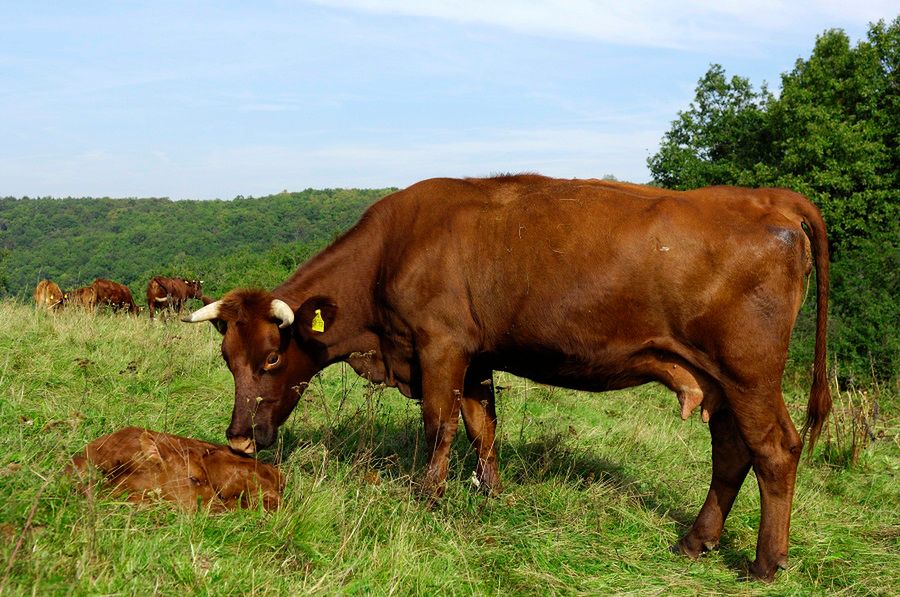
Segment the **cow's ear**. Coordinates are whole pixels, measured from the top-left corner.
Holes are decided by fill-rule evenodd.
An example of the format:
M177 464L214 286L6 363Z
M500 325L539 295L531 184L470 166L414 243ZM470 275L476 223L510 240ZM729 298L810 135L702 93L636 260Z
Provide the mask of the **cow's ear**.
M335 322L337 311L337 306L333 299L323 296L315 296L304 302L295 313L295 319L294 326L303 338L314 339L328 332Z
M139 440L142 452L144 457L149 461L160 463L162 462L162 456L157 441L149 431L145 430L141 433Z
M220 334L224 336L227 330L227 324L226 320L220 319L213 319L209 321L216 329Z

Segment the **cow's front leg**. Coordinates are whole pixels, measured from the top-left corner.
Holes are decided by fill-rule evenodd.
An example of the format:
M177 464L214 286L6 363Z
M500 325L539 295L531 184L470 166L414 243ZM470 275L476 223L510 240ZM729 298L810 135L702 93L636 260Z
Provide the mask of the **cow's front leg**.
M465 385L461 405L462 416L469 439L477 453L476 478L480 489L489 495L496 495L501 489L495 445L496 417L492 370L478 367L470 367L465 377Z
M422 411L425 433L426 446L430 453L429 459L423 482L423 491L426 496L433 499L441 498L445 490L450 448L458 425L467 361L452 350L439 351L434 345L430 350L420 355L422 387Z

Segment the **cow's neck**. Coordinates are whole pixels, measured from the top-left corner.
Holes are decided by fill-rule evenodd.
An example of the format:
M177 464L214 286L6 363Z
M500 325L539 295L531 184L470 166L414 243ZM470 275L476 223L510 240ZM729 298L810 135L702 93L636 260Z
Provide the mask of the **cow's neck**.
M323 357L327 363L346 359L352 353L367 352L378 348L377 338L371 331L374 319L373 310L373 291L380 261L382 241L381 226L372 218L364 218L361 222L331 245L302 266L286 281L272 291L273 295L286 301L295 311L308 299L319 296L329 297L338 306L334 326L319 338L326 348Z

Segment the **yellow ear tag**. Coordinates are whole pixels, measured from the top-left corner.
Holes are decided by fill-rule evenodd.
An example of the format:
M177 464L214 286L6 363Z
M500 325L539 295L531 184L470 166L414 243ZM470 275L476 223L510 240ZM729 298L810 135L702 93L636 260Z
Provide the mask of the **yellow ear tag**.
M315 309L315 315L312 321L311 327L312 331L319 332L324 332L325 328L324 321L321 314L321 309Z

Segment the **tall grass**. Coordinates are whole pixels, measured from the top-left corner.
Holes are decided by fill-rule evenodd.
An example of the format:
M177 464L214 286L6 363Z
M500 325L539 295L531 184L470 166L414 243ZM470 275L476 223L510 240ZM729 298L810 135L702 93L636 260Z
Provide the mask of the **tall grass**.
M771 586L738 582L755 549L760 499L751 474L726 525L720 549L693 563L667 550L690 525L707 492L710 462L708 433L698 417L681 423L674 395L654 386L603 394L587 394L547 387L505 375L497 375L502 495L489 500L474 490L470 477L476 460L462 432L454 446L447 497L432 510L416 498L413 486L424 461L419 407L392 390L370 386L339 364L314 379L276 445L261 457L282 467L288 479L283 507L277 512L182 513L163 503L136 507L100 490L84 494L61 473L69 457L92 439L130 424L222 443L234 393L231 378L219 355L219 336L212 328L82 313L47 314L13 302L0 302L0 590L5 594L326 594L343 593L414 594L695 594L699 593L782 594L890 594L900 592L900 494L896 396L882 392L868 445L857 449L855 467L828 456L828 441L810 462L802 461L795 500L789 568ZM808 388L786 391L795 421L802 421Z

